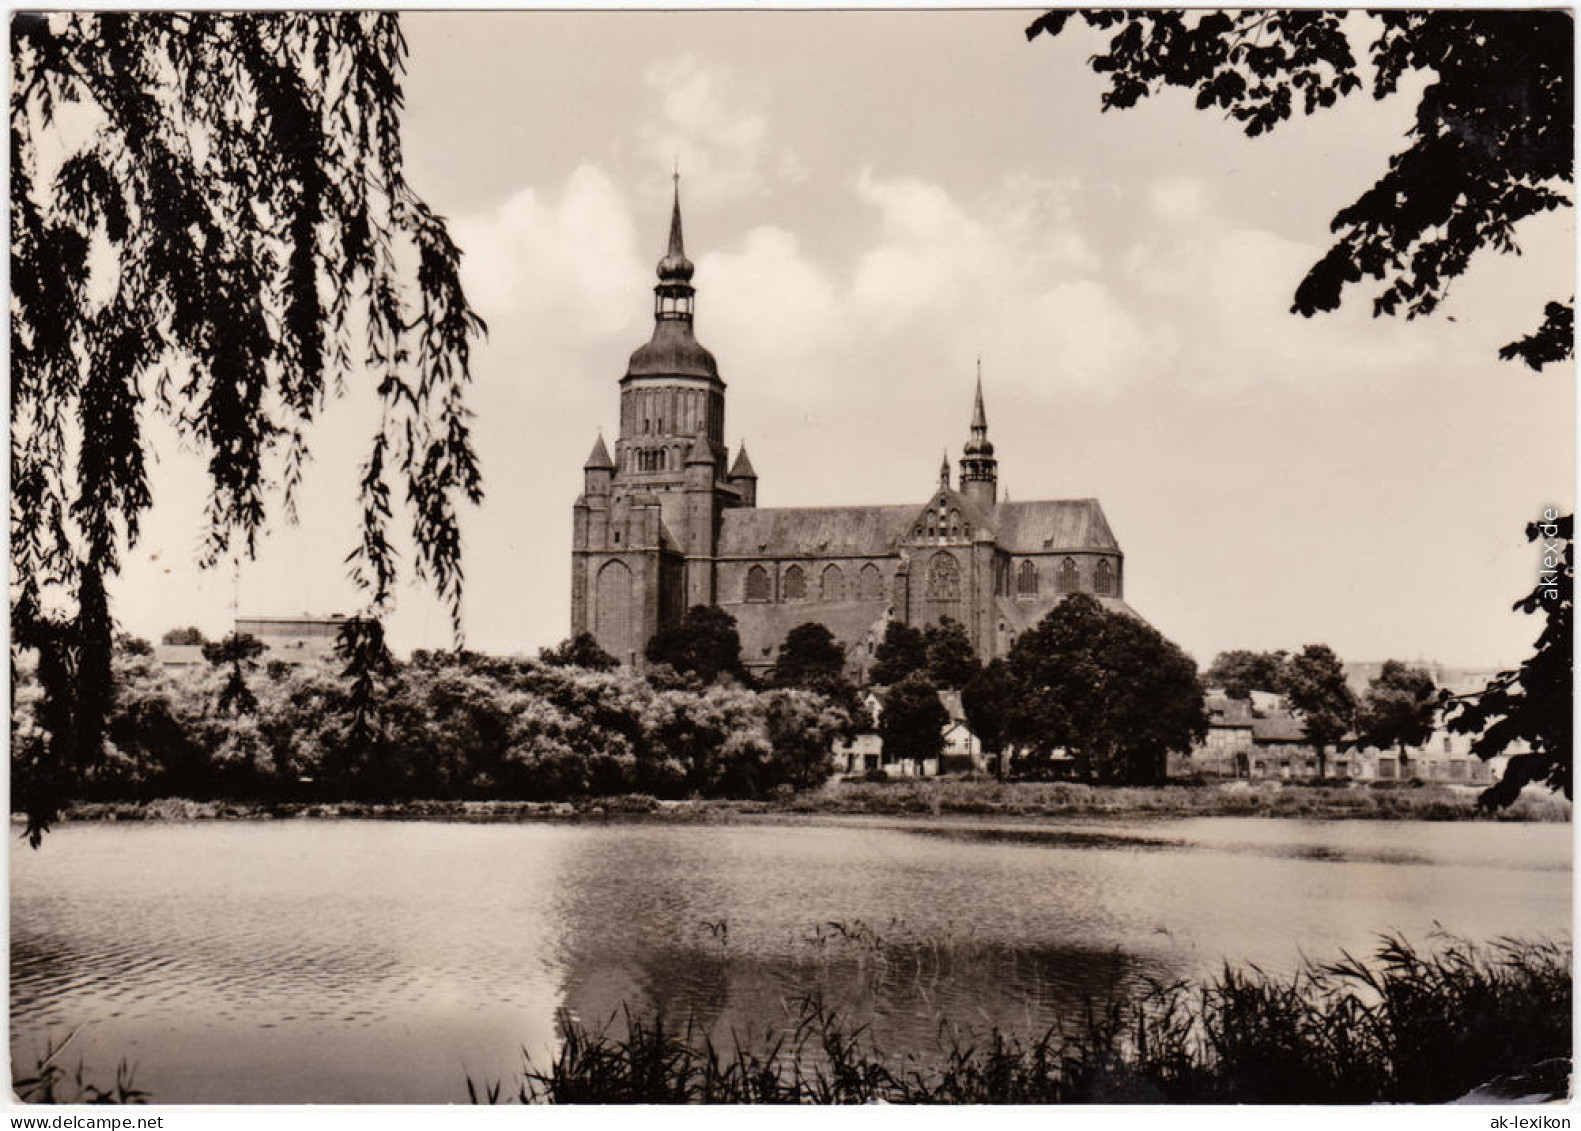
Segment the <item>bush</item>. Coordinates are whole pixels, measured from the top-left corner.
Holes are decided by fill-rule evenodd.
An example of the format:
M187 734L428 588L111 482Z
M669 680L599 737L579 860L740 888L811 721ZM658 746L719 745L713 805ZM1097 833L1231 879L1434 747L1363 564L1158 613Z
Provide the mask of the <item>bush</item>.
M820 786L830 774L832 743L852 725L848 708L811 689L756 691L727 682L706 687L694 679L651 681L637 672L462 653L421 652L377 678L372 710L356 716L350 686L337 669L309 665L239 673L229 664L171 671L124 650L114 661L116 700L108 725L107 757L71 784L69 796L88 801L147 801L167 795L210 801L566 800L638 793L673 800L689 796L751 798ZM36 679L27 673L15 689L12 728L13 774L25 778L38 759L42 699ZM225 686L239 677L246 685L241 702Z

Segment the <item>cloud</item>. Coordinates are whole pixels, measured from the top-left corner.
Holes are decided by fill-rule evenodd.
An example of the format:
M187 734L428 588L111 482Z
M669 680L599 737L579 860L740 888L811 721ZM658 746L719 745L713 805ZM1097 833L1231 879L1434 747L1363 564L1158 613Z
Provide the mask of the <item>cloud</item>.
M760 227L749 232L738 249L707 253L700 259L697 278L706 302L700 311L699 334L709 330L710 340L752 365L777 359L818 360L847 332L846 312L837 279L807 256L793 233L774 227Z
M1178 224L1191 222L1201 217L1208 207L1209 197L1207 186L1200 179L1177 175L1164 178L1154 183L1148 193L1148 205L1154 216L1163 221Z
M701 198L730 199L762 195L778 183L802 181L808 174L792 150L774 140L765 117L754 108L759 100L751 90L725 83L690 56L652 64L647 73L648 84L660 93L660 120L647 130L641 147L649 161L665 166L676 160Z
M1369 318L1365 302L1352 300L1338 311L1307 320L1290 313L1296 286L1324 249L1260 228L1245 225L1217 210L1199 181L1170 177L1147 190L1145 212L1117 259L1116 282L1150 321L1164 328L1173 343L1170 360L1175 378L1207 391L1225 391L1259 384L1310 381L1331 388L1337 382L1368 378L1423 361L1432 346L1402 320Z
M631 300L652 267L641 254L631 209L609 176L596 167L583 164L570 177L555 198L544 198L534 187L521 189L488 214L458 218L453 224L458 244L467 249L461 268L469 298L495 332L528 332L551 328L556 339L603 340L631 327L643 308Z

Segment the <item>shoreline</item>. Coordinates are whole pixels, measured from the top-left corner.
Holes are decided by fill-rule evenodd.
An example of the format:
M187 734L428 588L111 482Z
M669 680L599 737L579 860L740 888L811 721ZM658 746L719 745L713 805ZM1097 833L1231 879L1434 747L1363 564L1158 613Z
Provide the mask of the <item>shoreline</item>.
M1197 817L1235 817L1307 820L1402 820L1566 823L1572 819L1571 804L1558 795L1529 792L1508 809L1490 815L1475 808L1477 789L1442 785L1312 786L1275 783L1108 787L1063 783L1002 783L987 781L929 779L885 784L837 781L810 792L764 800L697 799L665 802L642 794L581 799L574 802L478 801L321 802L197 801L183 798L73 803L62 815L59 824L231 820L392 820L485 823L559 822L563 823L626 822L690 824L805 823L851 817L916 818L962 817L1031 822L1067 819L1151 819Z

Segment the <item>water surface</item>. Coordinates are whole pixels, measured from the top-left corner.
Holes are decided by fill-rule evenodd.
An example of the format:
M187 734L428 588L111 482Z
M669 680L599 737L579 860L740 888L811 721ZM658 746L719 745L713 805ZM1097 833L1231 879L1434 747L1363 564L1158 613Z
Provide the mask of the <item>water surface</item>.
M1311 957L1370 952L1386 930L1420 940L1439 928L1478 941L1513 935L1569 940L1571 836L1569 825L1275 820L1208 818L1020 825L946 820L702 826L315 821L62 826L38 853L13 846L11 866L11 1031L16 1069L27 1070L46 1040L69 1034L92 1079L111 1080L117 1058L136 1062L136 1082L160 1102L437 1102L465 1100L465 1080L512 1077L525 1049L540 1058L555 1047L558 1015L601 1024L628 1006L705 1026L727 1041L795 1017L801 997L816 993L894 1054L936 1050L940 1025L1037 1031L1111 988L1214 972L1224 958L1282 972Z

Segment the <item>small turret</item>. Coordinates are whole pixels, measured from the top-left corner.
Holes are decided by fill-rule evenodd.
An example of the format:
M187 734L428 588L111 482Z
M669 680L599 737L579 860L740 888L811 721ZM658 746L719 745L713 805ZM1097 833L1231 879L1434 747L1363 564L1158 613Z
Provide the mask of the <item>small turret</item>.
M941 463L939 481L941 489L948 490L950 487L950 468L947 449L943 452Z
M737 488L743 506L755 507L757 478L743 442L727 476L728 483Z
M600 433L592 450L584 466L584 493L590 495L609 495L616 466L609 453Z
M711 491L717 475L718 463L715 453L704 432L698 432L684 459L684 477L687 490L704 490Z

